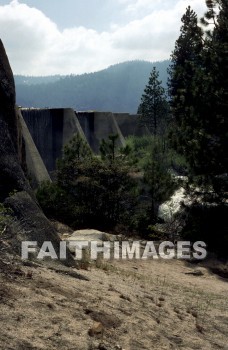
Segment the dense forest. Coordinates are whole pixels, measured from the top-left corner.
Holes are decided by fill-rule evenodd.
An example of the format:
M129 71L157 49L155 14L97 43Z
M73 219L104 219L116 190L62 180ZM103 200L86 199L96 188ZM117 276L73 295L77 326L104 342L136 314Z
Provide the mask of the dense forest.
M117 64L98 72L80 75L61 76L37 77L15 76L15 80L17 93L17 104L26 107L35 107L39 108L46 107L70 107L76 110L91 110L121 112L136 113L143 90L147 82L150 71L151 71L154 65L160 73L160 77L163 82L164 87L166 86L169 61L166 61L153 63L144 61L134 61Z

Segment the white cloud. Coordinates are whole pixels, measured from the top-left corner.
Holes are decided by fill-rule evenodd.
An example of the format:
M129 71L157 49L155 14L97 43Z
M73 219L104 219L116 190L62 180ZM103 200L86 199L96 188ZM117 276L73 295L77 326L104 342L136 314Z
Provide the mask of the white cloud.
M0 27L1 39L2 39L9 57L11 64L16 72L28 73L29 74L33 72L36 73L36 69L40 70L40 65L44 61L44 57L47 50L53 42L57 41L60 35L56 25L52 22L40 11L34 8L31 8L24 4L19 4L17 0L13 0L10 5L0 6Z
M119 0L119 2L125 4L126 6L125 10L128 12L134 13L138 15L140 14L138 13L148 14L148 12L153 11L160 9L167 10L171 10L175 8L176 7L177 8L181 6L183 10L190 5L196 12L200 9L204 9L205 11L205 1L203 0L150 0Z
M142 8L149 14L140 19L132 21L123 27L116 30L113 36L113 46L117 48L124 48L138 53L138 57L150 60L152 56L153 60L167 58L174 47L175 41L178 37L181 24L181 18L190 2L193 8L201 17L205 11L205 6L202 2L202 0L196 0L162 1L162 8L169 4L173 3L172 7L165 9L160 9L157 5L161 4L161 0L156 0L152 2L149 0L119 0L122 1L128 1L127 10L136 11L140 10ZM147 8L152 9L152 7L157 7L157 9L149 12Z
M148 10L154 10L158 7L166 8L168 3L172 8L173 1L171 0L170 1L166 0L152 0L154 1L148 0L126 0L126 5L127 3L126 10L128 12L139 14L141 12L143 12L145 15L146 11L148 14ZM121 0L119 1L123 1L125 0Z
M141 59L153 61L168 58L177 38L180 26L180 19L189 3L201 15L205 9L201 0L119 0L124 5L127 12L134 13L134 18L130 16L127 23L121 26L116 23L112 25L110 31L100 33L96 31L81 26L62 30L43 13L37 9L33 8L14 0L8 5L0 6L0 33L11 63L13 71L18 74L38 75L79 73L95 71L116 63L128 60Z

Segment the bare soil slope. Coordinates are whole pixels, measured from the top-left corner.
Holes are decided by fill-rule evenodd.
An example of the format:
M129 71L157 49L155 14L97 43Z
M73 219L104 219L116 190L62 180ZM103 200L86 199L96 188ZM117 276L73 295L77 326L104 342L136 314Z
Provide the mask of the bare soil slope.
M208 272L206 268L193 266L177 260L130 261L100 262L86 270L56 270L41 266L26 266L12 256L8 255L0 259L0 349L9 350L50 350L59 349L63 350L122 349L128 350L157 349L200 349L204 350L217 349L228 349L228 284L226 280Z

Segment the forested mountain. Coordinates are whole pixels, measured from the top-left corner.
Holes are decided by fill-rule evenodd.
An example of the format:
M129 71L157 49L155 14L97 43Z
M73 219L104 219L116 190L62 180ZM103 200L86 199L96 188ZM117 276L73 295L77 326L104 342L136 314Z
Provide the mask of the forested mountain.
M71 107L77 110L92 110L107 111L136 113L140 102L141 96L149 78L150 73L155 65L159 73L164 87L166 87L167 75L167 69L169 65L169 60L160 62L132 61L118 64L101 71L93 73L79 75L40 77L15 76L17 96L17 104L26 107Z
M31 85L44 84L54 82L65 76L58 75L46 76L31 76L15 75L14 77L16 86L17 85Z

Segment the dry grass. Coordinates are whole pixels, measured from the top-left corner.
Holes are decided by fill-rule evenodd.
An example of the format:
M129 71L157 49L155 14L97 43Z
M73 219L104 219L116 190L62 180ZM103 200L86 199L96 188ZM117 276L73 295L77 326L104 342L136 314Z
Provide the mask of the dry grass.
M106 349L112 350L121 349L129 350L154 349L179 349L191 350L226 349L228 338L228 286L227 281L205 270L204 276L195 276L189 273L194 268L179 261L105 261L100 258L95 262L85 261L89 267L79 272L88 279L78 279L76 271L72 271L68 274L58 273L45 267L21 266L22 274L12 274L13 278L6 279L6 275L0 274L1 283L0 294L1 305L0 324L0 348L5 350L18 349L51 349L71 350Z

